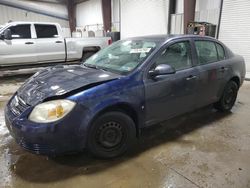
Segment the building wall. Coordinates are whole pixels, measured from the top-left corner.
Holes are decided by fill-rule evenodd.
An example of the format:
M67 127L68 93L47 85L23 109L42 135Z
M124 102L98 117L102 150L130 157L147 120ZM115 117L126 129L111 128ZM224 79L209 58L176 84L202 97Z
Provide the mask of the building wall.
M89 1L88 1L78 4L76 10L76 23L77 27L84 27L87 25L91 25L98 24L102 25L103 23L102 8L101 4L101 0L91 0ZM99 29L101 29L100 27Z
M196 0L196 8L195 17L195 21L208 22L213 24L218 25L219 16L221 0Z
M224 0L223 4L221 22L219 37L219 41L220 40L226 44L234 53L242 55L245 58L246 66L247 71L250 72L250 26L249 22L250 18L250 1L248 0Z
M67 20L59 19L57 18L44 15L35 13L28 11L20 9L7 6L3 5L0 4L0 25L4 24L11 20L12 21L27 21L46 22L54 22L58 23L63 27L69 28L69 24Z
M121 38L125 38L129 37L146 35L157 34L167 34L168 18L168 0L120 0L121 4Z
M184 12L184 0L176 0L176 11L175 9L176 14L183 14Z
M176 5L175 14L171 14L171 29L170 34L183 34L184 32L184 27L183 29L184 25L184 0L176 0Z
M112 6L111 10L112 12L112 30L115 31L119 31L120 29L120 1L118 0L111 0Z

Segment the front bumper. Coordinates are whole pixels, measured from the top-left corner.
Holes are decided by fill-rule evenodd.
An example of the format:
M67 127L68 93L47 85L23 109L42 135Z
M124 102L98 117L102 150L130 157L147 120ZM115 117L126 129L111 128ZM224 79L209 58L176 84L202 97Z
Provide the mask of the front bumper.
M87 111L82 106L76 105L74 109L67 115L62 119L57 122L42 124L32 122L28 120L28 115L32 109L27 110L22 114L18 116L11 111L9 103L6 105L5 112L5 119L6 125L10 133L17 143L25 149L37 154L50 155L58 155L66 153L76 152L81 151L85 147L86 139L86 134L85 127L87 127L87 121L84 120L83 116L78 114L83 114Z

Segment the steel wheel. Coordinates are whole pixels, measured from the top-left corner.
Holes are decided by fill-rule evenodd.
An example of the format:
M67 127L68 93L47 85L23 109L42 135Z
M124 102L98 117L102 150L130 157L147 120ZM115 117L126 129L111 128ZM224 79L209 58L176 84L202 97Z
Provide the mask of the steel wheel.
M224 112L225 111L230 111L232 108L236 100L238 91L238 87L237 83L233 81L229 81L226 86L224 90L223 94L220 100L220 101L215 104L215 108L219 110Z
M121 126L120 123L116 122L114 122L110 121L100 126L99 130L97 131L96 138L97 139L96 141L102 146L108 149L110 149L114 148L120 144L122 140L125 135L124 134Z
M136 136L135 125L133 120L127 115L121 112L107 112L107 113L100 115L91 125L88 135L87 148L93 155L104 158L110 158L118 156L122 154L128 150L131 146Z

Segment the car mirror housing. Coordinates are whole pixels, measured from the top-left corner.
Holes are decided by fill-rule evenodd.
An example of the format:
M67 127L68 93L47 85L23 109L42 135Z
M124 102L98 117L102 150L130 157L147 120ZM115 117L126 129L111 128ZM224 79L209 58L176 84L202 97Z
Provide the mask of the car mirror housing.
M12 36L11 38L11 33L10 29L6 29L3 33L3 34L2 38L7 40L11 40Z
M165 64L159 64L161 65L157 65L155 69L154 67L154 69L149 71L149 75L152 77L157 77L155 76L163 75L174 74L176 72L174 68L172 66Z

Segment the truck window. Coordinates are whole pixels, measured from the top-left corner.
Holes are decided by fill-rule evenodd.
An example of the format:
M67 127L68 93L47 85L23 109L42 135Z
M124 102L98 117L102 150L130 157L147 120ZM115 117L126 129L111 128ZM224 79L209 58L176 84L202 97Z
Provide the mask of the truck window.
M26 25L22 25L12 26L7 29L10 29L11 33L12 39L29 39L31 38L31 34L30 25L28 24L24 24Z
M58 33L57 28L55 25L47 25L39 24L35 24L36 34L37 32L37 38L54 38L58 37Z

